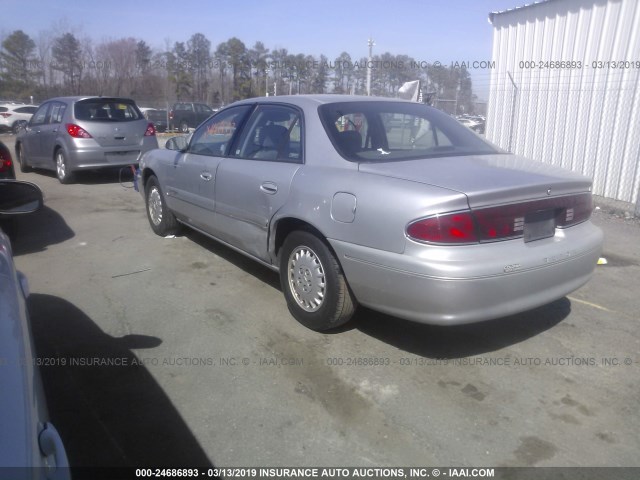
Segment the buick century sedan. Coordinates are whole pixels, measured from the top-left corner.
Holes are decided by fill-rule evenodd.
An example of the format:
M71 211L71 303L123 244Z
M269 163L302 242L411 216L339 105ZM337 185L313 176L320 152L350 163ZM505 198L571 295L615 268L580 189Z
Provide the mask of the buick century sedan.
M142 157L138 176L151 228L160 236L173 234L184 224L279 272L282 288L291 314L305 326L319 331L334 328L349 320L358 304L398 317L430 324L449 325L481 321L514 314L552 302L579 288L591 277L602 248L603 233L589 221L592 210L591 181L584 176L501 151L444 113L421 104L391 99L352 96L318 95L249 99L231 105L205 120L189 138L170 139L165 150L153 150Z

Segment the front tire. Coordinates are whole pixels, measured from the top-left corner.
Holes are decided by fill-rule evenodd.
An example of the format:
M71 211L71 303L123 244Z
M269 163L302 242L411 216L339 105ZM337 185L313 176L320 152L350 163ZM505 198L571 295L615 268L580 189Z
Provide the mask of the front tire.
M346 323L353 315L356 305L355 299L350 291L339 263L325 242L313 234L305 231L295 231L286 238L280 256L280 274L281 286L291 314L304 326L317 331L334 329Z
M157 235L162 236L172 235L179 231L180 226L174 214L168 209L158 180L156 176L151 176L148 180L146 185L145 194L147 215L151 228Z
M57 177L61 184L69 184L73 182L74 178L74 174L70 171L68 163L62 149L58 149L55 154L56 172Z

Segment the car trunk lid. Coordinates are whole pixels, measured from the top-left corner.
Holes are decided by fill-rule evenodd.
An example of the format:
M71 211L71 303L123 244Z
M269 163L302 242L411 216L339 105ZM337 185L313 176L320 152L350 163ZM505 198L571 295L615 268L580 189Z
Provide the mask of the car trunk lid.
M418 182L455 191L466 195L471 209L480 209L488 206L519 203L537 199L582 193L590 191L591 181L582 175L539 162L535 162L515 155L507 154L454 156L402 161L370 163L360 163L359 170L363 172Z

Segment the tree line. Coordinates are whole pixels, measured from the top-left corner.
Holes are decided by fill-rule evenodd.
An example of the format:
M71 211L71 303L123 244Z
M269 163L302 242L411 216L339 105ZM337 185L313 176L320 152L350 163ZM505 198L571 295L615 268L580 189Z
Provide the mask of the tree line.
M418 62L408 55L379 54L371 58L354 58L346 51L330 61L329 57L290 53L285 47L271 50L258 40L251 48L234 36L214 47L204 34L196 33L185 42L176 42L161 50L153 49L143 40L129 37L105 41L95 45L89 38L80 39L70 31L56 36L40 34L36 41L20 29L5 36L0 45L0 98L41 101L54 96L89 94L133 97L140 104L160 106L177 101L199 101L216 107L241 99L257 96L312 93L367 94L367 70L371 68L371 95L395 97L400 86L409 81L421 80L425 96L450 101L454 99L459 112L473 112L475 98L469 73L465 68L455 68Z

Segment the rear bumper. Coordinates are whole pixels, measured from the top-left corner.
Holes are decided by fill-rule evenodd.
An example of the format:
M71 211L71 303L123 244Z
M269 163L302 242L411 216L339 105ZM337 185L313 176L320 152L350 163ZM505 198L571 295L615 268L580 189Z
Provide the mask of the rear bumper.
M391 253L334 240L329 240L337 254L353 293L361 304L395 316L423 323L443 325L463 324L493 319L521 312L541 306L563 297L586 283L592 275L602 248L603 235L599 228L588 222L563 230L558 230L555 237L525 244L522 239L480 245L448 247L420 245L408 240L404 254Z
M64 149L69 168L72 170L77 170L125 166L138 164L142 155L148 151L158 147L156 136L147 138L154 140L145 140L143 144L117 147L102 147L98 145L85 145L89 142L79 142Z

